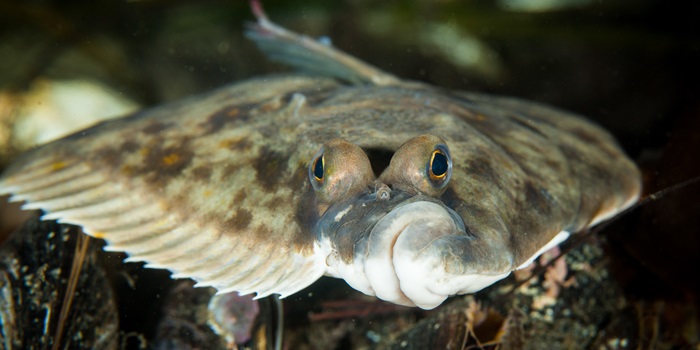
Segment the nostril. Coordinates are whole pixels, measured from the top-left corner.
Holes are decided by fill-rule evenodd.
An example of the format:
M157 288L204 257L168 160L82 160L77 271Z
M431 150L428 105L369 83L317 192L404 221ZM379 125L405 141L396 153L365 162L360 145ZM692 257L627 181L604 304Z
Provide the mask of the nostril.
M385 184L380 184L376 190L376 197L378 201L386 201L390 199L391 189Z

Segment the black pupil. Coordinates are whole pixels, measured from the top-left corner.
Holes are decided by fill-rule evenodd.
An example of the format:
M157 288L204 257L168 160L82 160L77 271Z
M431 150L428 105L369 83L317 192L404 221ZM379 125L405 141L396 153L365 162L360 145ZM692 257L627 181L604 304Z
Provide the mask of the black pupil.
M314 175L318 180L323 179L324 172L323 165L323 161L322 156L317 158L314 164Z
M441 152L435 152L433 158L431 169L432 173L436 176L440 176L444 175L447 171L448 167L448 163L446 155Z

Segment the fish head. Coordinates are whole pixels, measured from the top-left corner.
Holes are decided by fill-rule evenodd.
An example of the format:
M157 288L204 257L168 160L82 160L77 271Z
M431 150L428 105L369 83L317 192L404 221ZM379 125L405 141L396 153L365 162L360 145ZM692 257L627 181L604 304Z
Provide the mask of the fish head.
M440 259L447 251L439 248L441 239L448 237L469 237L462 218L440 200L452 177L452 161L448 145L442 138L432 135L422 135L410 139L395 151L387 168L377 178L373 172L369 158L360 147L342 139L336 139L324 144L309 164L308 175L314 192L313 201L316 212L313 229L326 252L327 275L345 279L354 289L398 304L428 308L441 302L450 294L430 292L432 279L424 275L449 271L448 260Z

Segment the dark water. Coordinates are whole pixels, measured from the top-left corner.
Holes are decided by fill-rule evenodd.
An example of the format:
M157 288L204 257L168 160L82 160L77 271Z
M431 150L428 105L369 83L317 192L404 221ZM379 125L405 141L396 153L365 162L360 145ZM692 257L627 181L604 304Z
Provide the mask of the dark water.
M642 169L647 194L700 175L698 152L700 145L700 4L693 2L633 1L597 1L571 8L533 13L509 9L487 1L390 1L379 3L367 1L307 2L300 4L278 1L265 2L270 18L284 26L311 36L330 36L334 45L400 77L424 81L443 87L515 96L547 103L583 114L611 131ZM36 79L96 79L145 106L201 92L236 80L285 69L267 62L242 35L243 22L253 20L244 1L68 1L0 2L0 89L23 92ZM599 233L611 273L608 278L626 299L625 306L597 327L614 334L620 323L638 324L638 329L624 333L630 343L656 347L688 346L699 341L697 298L700 292L697 276L700 246L700 185L691 185L640 208ZM333 299L355 294L340 283L324 282L340 292L328 292L321 286L312 297L291 298L286 307L292 344L309 348L320 332L328 336L327 346L350 348L362 345L375 346L368 330L384 335L401 333L388 326L432 316L418 311L379 317L369 321L385 325L379 329L363 328L367 318L350 311L349 316L324 323L309 321L308 310L324 313L323 298ZM153 339L170 282L156 283L138 282L136 291L121 277L114 277L121 314L121 337L130 332ZM142 272L133 264L126 274L147 275L136 280L167 280L164 273ZM122 343L132 347L140 347L137 335ZM113 266L120 264L117 258L109 258ZM3 152L6 162L14 152ZM556 314L556 319L566 319L566 314ZM474 42L483 51L474 51Z

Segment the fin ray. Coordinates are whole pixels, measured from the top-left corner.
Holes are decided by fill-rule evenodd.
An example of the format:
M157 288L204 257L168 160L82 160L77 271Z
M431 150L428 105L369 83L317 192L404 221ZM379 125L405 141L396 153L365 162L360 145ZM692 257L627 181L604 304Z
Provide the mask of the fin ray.
M45 220L53 219L81 226L88 235L107 240L106 251L125 251L129 256L125 261L145 261L148 268L165 268L173 271L178 278L194 278L200 286L211 285L220 291L227 290L264 295L275 293L289 293L290 285L297 284L302 288L316 281L325 271L324 266L314 263L319 260L312 255L293 254L302 257L290 263L287 256L278 254L273 242L250 246L251 241L239 242L237 236L220 236L217 230L194 217L188 218L169 211L168 206L158 197L139 189L139 183L125 183L125 178L114 181L106 170L94 171L89 164L77 164L56 170L47 170L46 166L52 162L33 161L27 166L39 172L26 174L21 162L0 178L0 193L11 193L16 199L25 201L24 207L42 209L47 213L41 218ZM289 276L304 276L301 280L289 281ZM200 252L211 252L204 256Z

